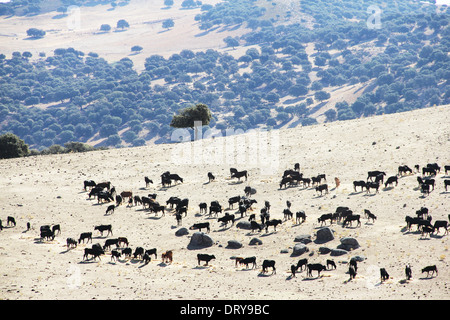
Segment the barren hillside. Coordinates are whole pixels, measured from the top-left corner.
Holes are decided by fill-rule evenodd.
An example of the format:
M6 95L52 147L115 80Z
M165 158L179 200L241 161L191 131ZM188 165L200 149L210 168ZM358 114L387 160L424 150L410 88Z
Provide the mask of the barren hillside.
M73 154L30 157L0 161L1 220L4 228L0 233L0 289L3 299L63 300L70 299L250 299L266 300L343 299L449 300L450 271L448 245L449 235L442 230L431 235L423 235L413 227L407 230L404 216L415 216L420 207L427 207L433 220L448 220L450 193L445 190L443 180L449 178L443 170L444 165L449 165L450 135L450 105L404 113L262 133L253 136L249 134L167 145L161 145ZM141 196L156 193L156 200L163 204L172 196L189 199L188 212L178 227L172 208L166 208L165 215L152 213L140 206L119 205L112 214L105 214L108 203L100 203L83 190L83 181L90 179L97 181L111 181L118 193L127 190ZM438 163L442 168L435 178L435 189L428 195L421 194L416 178L423 173L415 173L399 177L398 185L380 186L379 193L353 190L353 180L366 180L368 170L386 171L386 177L395 176L399 165L424 167L428 163ZM113 261L109 249L98 259L83 259L84 249L118 237L126 237L133 251L138 247L157 249L157 257L146 264L139 258L122 257ZM305 178L325 174L330 191L321 195L314 187L292 186L280 189L279 183L284 170L291 169L297 161ZM254 212L258 221L265 201L271 202L270 218L284 221L275 229L255 231L238 228ZM361 216L360 223L345 226L340 222L320 224L317 219L323 214L334 212L338 206L346 206ZM189 241L196 231L188 229L195 223L209 222L212 228L208 234L214 242L211 246L199 249L188 248ZM228 198L243 195L245 186L250 186L258 191L250 197L258 201L242 219L236 207L228 209ZM306 257L309 263L325 263L327 259L333 259L338 267L309 275L302 269L293 278L289 266ZM357 240L359 247L341 255L325 253L324 248L335 250L346 236ZM199 212L198 203L218 200L225 210L217 217ZM304 210L307 217L304 223L282 217L287 200L292 201L292 212ZM61 232L52 240L40 239L40 226L60 224ZM160 184L160 175L166 171L179 174L184 181L165 188ZM66 248L66 238L78 239L83 232L93 232L92 244L82 242L75 248ZM307 252L297 256L292 256L296 236L305 235ZM257 268L236 265L232 257L257 257ZM333 230L334 238L319 244L315 234L326 226ZM349 280L348 263L355 255L360 257L356 279ZM230 179L229 167L248 171L248 180ZM266 259L276 261L276 273L262 273L261 264ZM214 254L216 258L206 266L197 262L198 253ZM216 219L227 213L236 215L235 223L224 226ZM112 224L113 235L100 234L94 226ZM164 263L160 255L167 250L173 250L173 263ZM421 269L430 265L437 265L438 275L421 273ZM407 263L412 267L412 280L406 280L404 270ZM391 277L385 281L380 281L380 268L385 268ZM373 222L364 216L364 209L370 210L378 218ZM230 239L242 243L242 248L233 249L228 246ZM190 234L177 237L176 232L184 226ZM14 217L17 225L7 225L7 216ZM212 172L217 180L208 183L207 172ZM261 245L249 245L253 237L260 239ZM146 187L144 180L146 175L154 182ZM341 184L335 188L334 177L339 177ZM31 223L31 230L26 230L27 222Z

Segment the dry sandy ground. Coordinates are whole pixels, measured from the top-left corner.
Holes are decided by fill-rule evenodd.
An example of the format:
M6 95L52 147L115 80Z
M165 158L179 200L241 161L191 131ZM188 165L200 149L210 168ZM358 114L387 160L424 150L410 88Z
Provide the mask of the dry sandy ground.
M379 189L379 194L353 191L352 180L365 180L369 170L384 170L388 176L395 175L400 164L423 166L430 162L450 165L450 105L412 112L263 133L259 135L244 135L167 145L160 145L76 154L41 156L0 161L1 220L5 227L7 216L14 216L18 225L4 228L0 233L0 290L2 299L243 299L449 299L450 279L448 241L450 236L441 232L430 237L423 237L414 229L409 232L405 229L405 215L415 216L415 211L423 206L428 207L434 220L447 220L450 192L445 192L442 172L436 176L436 189L424 198L417 187L416 174L399 178L398 186ZM209 221L211 225L210 235L216 244L207 248L195 250L186 248L194 231L179 237L174 234L179 228L171 209L163 216L148 213L139 206L120 205L113 214L105 215L107 204L99 204L83 190L83 180L112 181L118 192L131 189L137 195L157 194L157 200L164 203L171 195L190 199L189 210L180 227L188 227L197 222ZM289 219L270 232L238 229L239 215L235 224L224 227L214 218L199 213L198 203L218 200L226 209L228 197L242 195L246 184L256 189L254 213L258 213L267 199L271 204L271 218L282 219L286 200L292 201L292 211L305 210L307 221L299 225ZM66 249L66 237L78 238L81 232L93 232L93 243L104 244L107 238L128 237L130 247L158 248L158 257L145 265L140 259L123 258L112 262L109 250L100 260L83 260L84 249L92 245L80 243L77 248ZM363 216L363 210L368 209L378 217L374 224L363 217L359 226L343 227L340 223L331 225L336 238L324 244L315 244L315 234L320 227L317 219L321 214L333 212L339 206L347 206ZM330 192L321 196L313 188L293 187L279 190L281 173L299 161L304 176L309 177L322 173L327 175ZM292 278L289 267L301 258L306 258L312 263L322 263L331 258L335 260L338 269L325 271L319 276L308 277L304 270ZM319 254L319 247L337 248L342 237L355 237L361 247L339 257ZM296 235L310 235L313 242L306 244L310 251L295 258L291 255ZM39 227L45 224L60 224L62 232L52 241L40 241ZM184 177L184 182L168 188L161 188L159 175L167 170ZM232 256L257 256L258 267L253 269L235 265ZM357 278L349 281L347 261L357 255L367 258L359 264ZM249 170L248 182L229 178L229 167ZM263 259L276 260L277 273L260 273ZM209 266L197 265L197 253L215 254L216 258ZM93 227L102 224L112 224L114 236L101 236ZM427 277L420 269L429 265L437 265L439 276ZM173 250L173 263L162 263L161 254L167 250ZM379 267L385 267L392 278L381 284L379 274ZM412 265L413 279L405 282L404 266L408 263ZM244 246L239 249L226 248L229 240L239 240ZM262 245L248 245L254 236L262 240ZM146 188L143 176L149 176L155 183ZM207 174L211 170L217 180L208 184ZM340 177L341 185L335 189L333 177ZM31 222L32 230L26 231L26 222ZM269 138L266 145L263 140L265 134ZM224 212L236 213L234 208Z

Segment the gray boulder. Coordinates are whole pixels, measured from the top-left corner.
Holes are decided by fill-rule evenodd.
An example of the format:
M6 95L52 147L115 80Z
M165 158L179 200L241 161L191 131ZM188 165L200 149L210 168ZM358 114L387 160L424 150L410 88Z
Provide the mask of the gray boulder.
M249 243L249 245L262 245L262 241L258 238L252 238Z
M308 244L308 243L312 242L311 237L310 235L299 235L295 237L294 242L299 242L304 244Z
M188 245L188 249L192 249L209 247L213 245L214 243L213 239L208 235L202 232L195 232L192 236Z
M321 246L320 248L319 246L319 253L322 254L327 254L331 252L331 249L330 248Z
M334 235L333 233L334 231L328 227L325 227L318 230L317 230L316 234L316 238L315 242L318 243L324 243L329 241L334 240Z
M238 241L235 240L232 240L228 241L228 243L227 248L234 249L238 249L242 247L242 243L241 243Z
M348 253L349 252L343 249L331 249L331 251L330 255L333 256L339 256L344 255Z
M237 223L236 226L239 229L251 230L251 223L248 221L241 221Z
M299 243L295 245L292 252L292 256L298 256L304 253L309 251L308 247L304 244L303 243Z
M187 228L181 227L183 228L178 229L175 233L176 236L183 236L189 234L189 232Z
M360 246L358 242L355 238L349 237L345 237L341 239L340 238L341 245L337 248L341 248L347 250L351 250L359 248Z

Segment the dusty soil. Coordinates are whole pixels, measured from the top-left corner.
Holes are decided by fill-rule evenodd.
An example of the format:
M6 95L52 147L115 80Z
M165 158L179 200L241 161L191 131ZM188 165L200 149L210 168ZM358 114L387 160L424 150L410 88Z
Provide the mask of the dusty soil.
M406 230L405 216L415 216L417 209L428 207L433 220L448 220L450 192L445 191L443 180L450 178L442 171L436 175L436 189L425 197L418 188L417 173L400 177L398 186L380 188L379 193L353 190L353 180L366 180L368 170L385 170L387 177L396 175L398 165L421 166L436 162L442 166L449 165L450 106L442 106L405 113L268 132L216 138L190 142L73 154L38 156L0 161L1 220L4 228L0 233L0 290L2 299L22 300L113 299L232 299L285 300L425 299L445 300L449 298L449 268L448 235L442 231L425 237L413 227L411 231ZM140 196L156 193L158 201L164 205L171 195L189 199L188 212L178 227L173 210L167 209L165 215L150 213L140 205L135 206L119 205L113 214L105 214L108 203L100 203L83 190L83 180L110 181L119 193L127 189ZM92 243L81 243L75 248L66 248L66 237L78 238L82 232L93 232L93 243L104 244L107 238L128 237L130 247L157 248L158 254L147 265L140 259L122 257L116 261L112 260L110 250L99 259L83 259L84 251ZM236 207L228 209L228 198L243 194L246 185L255 188L253 212L259 222L259 213L266 200L271 202L271 219L284 220L276 229L253 231L237 228L238 223L248 219L248 215L241 218ZM334 231L334 239L322 244L316 243L316 232L322 227L317 220L321 214L334 212L338 206L347 206L361 216L361 225L344 226L340 223L325 224ZM299 186L280 189L279 182L284 170L292 168L298 162L305 177L326 174L329 192L322 195L313 188ZM189 230L189 235L175 236L177 230L204 221L210 222L213 245L203 249L187 249L194 230ZM219 200L227 213L236 215L236 223L223 226L217 221L217 217L200 214L198 203ZM334 259L338 268L309 276L302 270L292 277L289 266L306 257L310 263L325 263L327 259ZM319 253L319 247L336 248L343 237L354 237L361 246L341 256ZM39 227L46 224L61 224L61 233L52 240L40 240ZM304 210L308 218L302 224L283 217L287 199L292 202L292 212ZM308 251L299 256L291 256L297 235L310 235L312 242L307 244ZM180 175L185 181L164 189L160 183L160 175L167 170ZM349 281L348 262L354 256L362 257L356 278ZM258 267L235 266L235 256L247 257L256 256ZM230 179L229 167L248 170L248 180ZM276 273L262 273L261 264L264 259L276 260ZM214 254L216 258L206 266L197 262L197 253ZM114 235L102 235L93 228L101 224L112 224ZM429 277L420 270L429 265L436 265L440 273ZM173 250L173 263L164 263L160 255L167 250ZM364 218L363 209L368 209L377 216L375 223ZM413 275L411 281L405 281L405 264L411 264ZM379 271L383 266L389 273L391 278L381 283ZM243 243L240 249L228 249L230 239ZM17 226L7 226L7 216L14 216ZM254 236L262 241L262 245L248 245ZM216 181L208 182L207 171L216 175ZM146 187L144 176L151 178L154 183ZM335 188L334 177L339 177L341 185ZM27 231L26 223L31 223L31 229Z

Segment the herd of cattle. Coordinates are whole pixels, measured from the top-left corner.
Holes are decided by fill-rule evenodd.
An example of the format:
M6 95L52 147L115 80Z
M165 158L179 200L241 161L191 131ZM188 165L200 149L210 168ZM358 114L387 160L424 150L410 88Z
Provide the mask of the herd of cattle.
M189 198L170 197L164 204L157 201L157 194L149 194L145 196L139 196L130 191L123 191L118 193L110 182L95 183L91 180L86 180L83 187L88 194L89 199L97 198L98 203L109 203L106 210L106 214L113 214L115 209L125 202L129 206L141 205L144 209L157 215L160 211L163 217L168 211L176 217L177 225L181 225L183 216L187 216L189 205ZM140 259L147 264L153 255L157 259L157 248L146 249L142 247L130 248L126 237L106 238L104 245L98 243L92 244L92 231L82 232L77 239L70 237L66 239L67 248L71 249L82 243L91 243L91 248L84 248L82 260L96 259L110 251L111 261L122 257ZM384 183L386 188L393 184L398 185L398 177L408 174L418 173L417 179L421 192L427 195L436 188L436 176L442 170L435 162L422 168L422 175L420 176L419 166L414 166L414 171L407 166L399 166L397 175L388 177L385 183L386 172L380 171L369 171L366 180L353 181L354 192L359 187L368 192L374 188L378 194L380 186ZM227 207L222 205L217 201L211 201L208 212L208 205L205 201L198 205L200 212L210 217L215 216L220 224L226 227L229 223L234 224L236 218L235 214L224 213L223 217L217 217L226 209L234 209L234 205L238 204L238 212L242 219L257 201L250 197L257 191L247 185L244 190L245 196L238 196L229 198ZM322 191L329 192L325 174L321 174L311 178L304 177L300 170L300 165L296 163L293 170L285 170L279 185L280 189L301 185L305 188L311 186L322 195ZM433 223L427 208L424 207L417 211L415 217L405 216L406 229L410 231L414 224L423 235L430 235L443 229L448 233L448 222L444 220L438 220ZM317 219L321 226L329 220L331 224L335 222L342 222L342 227L351 226L354 221L357 228L361 223L359 214L354 214L349 207L338 207L334 213L324 214ZM284 222L280 219L270 219L270 203L265 201L264 206L260 211L260 222L257 223L255 214L251 214L248 219L252 232L264 230L268 233L269 227L273 227L276 232L276 226ZM312 277L312 272L316 271L320 277L321 271L336 267L334 260L327 260L326 265L314 263L308 263L308 259L300 259L297 264L292 265L290 269L293 278L298 270L307 270L307 276ZM61 231L60 224L46 225L40 227L40 237L41 241L53 240ZM168 172L164 172L161 176L161 186L165 188L174 184L183 183L183 179L179 175ZM236 265L245 265L247 269L251 263L253 268L257 267L256 257L235 257ZM261 265L263 274L271 268L273 274L276 273L275 260L263 260ZM113 235L112 225L99 225L94 227L94 232L99 232L102 237L104 232L108 232L106 236ZM247 171L240 171L230 168L230 179L247 179L248 175ZM210 232L210 226L209 222L194 223L189 229ZM353 259L349 262L348 273L351 280L357 275L357 261ZM216 257L208 254L197 254L196 260L199 266L203 260L207 264ZM294 214L291 210L291 203L286 201L287 208L283 210L284 220L293 219ZM161 254L162 262L167 263L173 262L173 252L169 250ZM295 223L303 223L306 219L305 211L299 211L295 213ZM437 267L434 265L422 268L423 272L437 274ZM374 222L378 218L366 208L364 214L366 218ZM14 217L7 217L7 227L17 226ZM390 277L387 272L383 267L380 271L382 282ZM407 278L411 279L411 267L406 265L405 272ZM445 192L450 184L450 179L444 179ZM144 177L146 187L153 182L150 178ZM215 180L215 176L209 171L208 178L210 182ZM446 165L444 168L446 176L450 170L450 166ZM340 180L335 178L337 188ZM0 219L0 230L4 229ZM28 230L31 224L27 223Z

